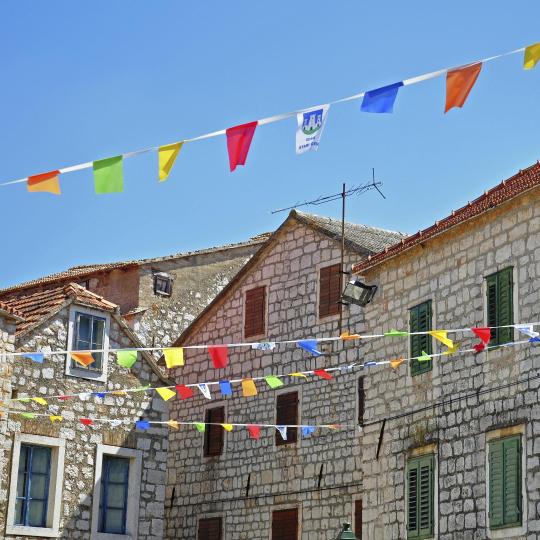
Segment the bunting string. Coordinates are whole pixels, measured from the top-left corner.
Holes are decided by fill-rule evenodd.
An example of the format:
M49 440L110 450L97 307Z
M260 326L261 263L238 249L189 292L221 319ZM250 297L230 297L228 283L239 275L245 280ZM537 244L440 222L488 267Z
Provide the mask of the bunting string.
M225 135L227 140L230 170L234 171L238 165L245 165L251 142L257 127L295 117L298 122L296 142L296 152L300 154L310 150L317 150L328 112L329 106L362 99L361 111L376 113L392 113L399 88L423 82L447 74L446 89L447 95L445 112L454 107L462 107L477 79L483 64L518 53L524 52L523 69L533 69L540 58L540 43L538 43L482 59L465 65L444 68L400 81L383 87L361 92L314 107L305 108L264 118L251 122L158 146L154 146L124 153L116 156L78 164L2 183L1 187L25 182L30 192L47 192L60 195L59 175L68 173L93 168L95 192L99 194L119 192L123 191L123 160L150 152L158 152L158 181L163 182L167 178L184 144Z

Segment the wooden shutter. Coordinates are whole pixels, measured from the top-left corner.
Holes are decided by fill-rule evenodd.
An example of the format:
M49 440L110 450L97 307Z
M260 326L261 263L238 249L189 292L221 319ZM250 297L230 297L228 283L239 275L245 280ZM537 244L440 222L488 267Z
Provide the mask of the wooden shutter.
M489 520L491 529L521 524L522 520L521 461L521 437L517 436L489 442Z
M320 269L319 284L319 317L323 317L332 315L339 314L341 310L341 304L339 303L341 296L342 289L341 274L341 267L340 263Z
M433 456L424 456L409 461L407 475L408 502L407 515L407 522L408 538L421 538L433 534L434 496L434 460Z
M199 520L198 535L198 540L222 540L222 517L216 517L214 518L205 518Z
M355 500L354 521L354 529L353 531L357 539L358 540L362 540L362 521L363 523L362 515L363 507L362 500Z
M509 325L513 324L513 269L510 267L486 277L487 313L487 323L489 327ZM513 340L513 328L491 328L492 344L503 344Z
M361 427L364 423L365 403L364 376L358 379L358 423Z
M276 397L276 425L296 425L298 420L298 392L290 392L288 393L281 394ZM296 443L297 439L297 428L287 428L287 440L283 440L281 434L276 431L275 440L277 446Z
M265 334L266 293L266 286L262 286L246 291L245 296L245 309L244 336L247 338L252 336L263 335Z
M217 456L222 454L224 438L224 430L222 426L218 425L207 425L205 430L204 443L204 456ZM206 423L215 423L220 424L225 422L225 412L224 407L216 407L211 409L206 409L205 420Z
M431 301L427 301L410 309L410 332L426 332L432 330L432 314ZM428 354L432 354L432 337L428 334L423 334L419 335L414 335L410 336L411 357L416 357L421 355L423 350ZM411 360L411 374L415 375L432 370L432 360L424 362L419 362L416 360Z
M272 540L298 540L298 508L293 509L280 510L272 512Z

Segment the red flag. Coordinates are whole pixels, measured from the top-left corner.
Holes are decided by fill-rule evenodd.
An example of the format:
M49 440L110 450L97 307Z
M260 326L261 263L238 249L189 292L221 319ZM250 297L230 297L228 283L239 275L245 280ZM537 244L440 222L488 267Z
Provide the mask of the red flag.
M480 73L482 67L482 63L477 63L462 67L448 71L446 81L446 102L445 113L454 107L462 107L464 104Z
M326 379L328 380L333 378L332 375L325 370L323 369L318 369L313 371L314 374L324 379Z
M184 385L178 385L175 387L181 399L185 399L189 398L193 396L193 391L188 387Z
M59 395L58 400L66 401L65 400L71 399L75 396L60 396Z
M250 438L257 440L260 438L260 426L256 425L248 425L247 427L248 429Z
M482 352L491 339L491 328L470 328L474 333L482 342L473 346L474 350L478 353Z
M215 369L226 368L228 361L228 346L209 346L208 349L210 355Z
M229 154L230 172L234 171L238 165L245 165L251 142L258 122L256 121L226 129L228 156Z
M80 423L86 426L89 426L93 424L93 421L91 419L85 418L81 418L80 421Z
M60 186L58 177L61 172L58 170L31 176L27 178L27 189L31 192L47 192L59 195L61 194Z

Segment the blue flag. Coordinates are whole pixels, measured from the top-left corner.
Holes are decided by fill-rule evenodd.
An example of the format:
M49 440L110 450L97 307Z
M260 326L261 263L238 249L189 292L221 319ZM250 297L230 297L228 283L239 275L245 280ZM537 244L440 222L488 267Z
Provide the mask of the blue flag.
M220 381L219 382L220 390L223 396L224 395L232 395L232 388L230 382L226 380L222 380Z
M319 356L323 354L317 349L317 344L318 344L317 340L304 340L298 342L297 345L301 348L309 352L315 356Z
M136 422L136 428L142 430L146 430L150 428L150 424L148 421L144 420L140 420Z
M308 437L315 431L315 427L311 426L303 426L302 429L302 436L304 437Z
M31 359L34 362L43 364L44 360L44 355L41 353L25 353L24 352L23 357Z
M403 86L403 82L399 82L387 86L366 92L363 99L361 107L361 112L384 113L392 113L394 104L399 88Z

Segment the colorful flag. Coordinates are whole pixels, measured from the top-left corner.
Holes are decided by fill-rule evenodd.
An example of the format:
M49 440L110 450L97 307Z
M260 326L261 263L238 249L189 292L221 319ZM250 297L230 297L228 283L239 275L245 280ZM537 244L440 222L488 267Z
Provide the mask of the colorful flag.
M390 364L393 369L397 369L404 361L405 360L401 357L390 361Z
M122 425L123 421L119 419L112 419L108 421L109 425L114 428L115 427L120 427L118 426Z
M431 360L431 356L429 355L424 351L422 351L421 354L421 356L417 357L417 361L420 362L425 362Z
M525 70L533 69L536 65L540 58L540 43L537 43L526 47L524 54L524 62L523 66Z
M317 344L318 344L317 340L303 340L297 342L298 347L299 347L309 352L315 356L319 356L323 354L317 349Z
M183 142L178 142L176 143L159 147L158 151L159 173L159 181L161 182L167 179L168 176L182 147Z
M345 340L354 340L359 339L362 337L360 335L356 334L351 334L347 331L346 331L342 333L341 332L340 339Z
M87 418L80 418L80 423L86 426L88 426L93 425L93 421L91 419Z
M263 377L270 388L275 389L281 387L284 383L278 377L273 375Z
M408 332L400 331L393 329L392 328L389 332L385 332L384 335L384 336L389 337L395 337L408 336L409 334Z
M168 424L171 428L176 429L178 430L179 428L179 422L178 422L175 420L170 420L168 421L167 422L167 426Z
M196 429L200 432L204 432L206 427L204 423L195 423L195 425Z
M309 151L318 149L320 140L325 124L330 105L323 105L298 113L297 116L296 146L296 154L302 154Z
M231 172L235 170L238 165L245 165L247 157L253 137L256 128L258 123L256 121L226 129L227 145L229 158L230 170Z
M398 82L393 84L366 92L363 99L361 107L361 112L382 113L392 113L395 100L396 100L399 88L403 86L403 82Z
M200 391L206 399L212 399L209 387L206 383L205 383L196 384Z
M275 426L278 431L280 434L283 440L287 440L287 426Z
M73 360L78 363L86 367L95 362L95 360L92 355L91 353L81 352L71 352L70 355Z
M534 331L534 326L531 324L517 324L519 325L515 325L516 329L521 333L531 338L538 337L540 333Z
M304 426L301 428L302 436L304 437L308 437L313 433L314 433L316 428L312 426Z
M242 382L242 386L243 396L245 397L249 397L257 395L257 389L255 384L253 380L251 379L243 379Z
M60 171L57 170L32 176L27 178L27 188L29 192L46 192L58 195L62 194L61 193L59 181L59 177Z
M44 398L38 397L33 397L35 398L31 398L34 402L38 403L38 404L46 406L48 403Z
M260 426L256 425L248 425L247 427L249 434L250 438L257 440L260 438Z
M294 377L299 377L307 379L307 375L303 373L299 372L294 372L287 375Z
M63 417L59 415L51 415L49 418L52 423L57 422L61 422L63 419Z
M93 162L95 192L98 194L123 192L123 156L117 156L101 160L98 160Z
M228 361L228 348L225 344L225 346L209 346L208 350L213 363L214 368L217 369L226 368Z
M231 383L227 380L221 380L220 382L219 380L220 391L222 395L232 395L232 388Z
M36 415L35 413L23 412L19 414L26 419L33 419L37 416Z
M184 352L183 348L165 348L163 350L165 361L166 367L169 369L175 367L184 365Z
M427 333L434 337L444 345L451 349L455 346L452 340L447 337L447 331L437 330L433 330L435 331L430 331Z
M191 388L184 385L176 385L176 390L179 395L181 399L187 399L193 396L193 392Z
M125 368L129 369L136 363L137 359L137 351L124 350L116 352L117 360L117 364Z
M150 428L150 424L149 421L145 420L138 420L140 421L136 421L135 425L136 429L144 430L148 430Z
M481 352L489 342L491 338L491 328L471 328L472 332L481 340L481 343L474 346L476 352Z
M449 111L452 107L457 107L461 108L464 104L480 73L482 67L482 63L477 63L447 71L446 84L446 100L445 113Z
M251 346L252 349L257 350L267 351L272 350L275 348L276 344L273 342L261 342L257 343L253 343Z
M155 389L156 391L161 397L164 401L167 401L174 397L176 394L174 391L168 388L164 387L160 387Z
M26 358L31 359L33 362L42 364L44 361L44 354L42 353L24 353L22 356Z
M233 425L231 424L224 423L220 425L225 429L225 430L229 432L233 430Z
M315 369L313 373L318 376L324 379L329 380L333 378L331 374L329 373L324 369Z
M442 353L444 355L451 355L457 352L460 346L458 343L454 343L452 347Z

